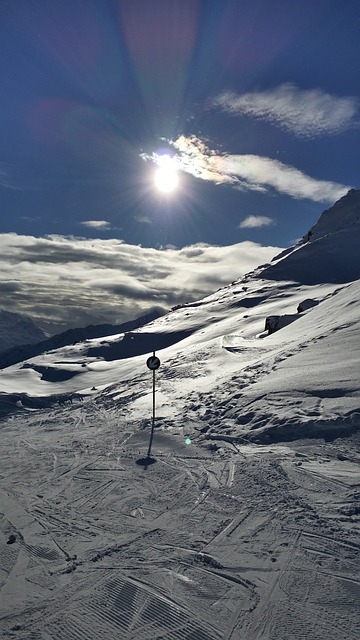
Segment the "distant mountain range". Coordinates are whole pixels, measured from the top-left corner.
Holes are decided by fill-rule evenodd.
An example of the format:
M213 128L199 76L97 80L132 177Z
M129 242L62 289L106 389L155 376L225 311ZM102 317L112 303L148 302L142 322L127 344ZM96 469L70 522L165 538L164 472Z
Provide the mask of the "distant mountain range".
M0 334L1 338L0 357L0 369L36 356L42 353L87 340L123 333L136 329L152 321L165 313L164 309L160 307L155 307L146 314L135 319L118 325L104 324L87 326L83 328L70 329L47 339L44 333L31 319L21 315L0 311ZM2 345L6 345L3 350Z
M46 339L46 335L36 324L30 317L23 315L2 310L0 310L0 352L7 350L17 345L38 343L42 340Z

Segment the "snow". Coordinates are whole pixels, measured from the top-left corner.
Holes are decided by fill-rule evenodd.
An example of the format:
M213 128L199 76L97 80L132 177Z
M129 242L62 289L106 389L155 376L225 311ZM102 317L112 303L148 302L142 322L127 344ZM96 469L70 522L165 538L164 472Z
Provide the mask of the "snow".
M0 453L0 628L5 638L50 640L141 639L322 640L357 639L360 634L359 596L360 592L359 464L360 458L360 285L357 210L350 193L354 213L339 230L331 209L329 222L315 240L297 247L203 300L182 307L134 331L84 341L48 351L3 369L0 373L1 448ZM162 362L156 374L156 416L151 465L138 466L148 450L152 411L152 375L145 362L154 349ZM292 322L269 336L264 329L267 316L291 316ZM299 303L313 299L319 303L297 314ZM317 267L315 276L309 268L309 262ZM342 260L333 263L334 251Z

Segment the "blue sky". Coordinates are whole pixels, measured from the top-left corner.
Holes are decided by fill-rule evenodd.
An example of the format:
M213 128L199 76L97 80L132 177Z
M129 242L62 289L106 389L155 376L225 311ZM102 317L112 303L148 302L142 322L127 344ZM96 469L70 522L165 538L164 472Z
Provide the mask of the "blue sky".
M0 234L18 234L20 248L28 237L40 239L48 237L73 238L91 239L164 252L199 245L224 247L224 253L232 245L250 241L254 255L265 247L286 247L296 242L315 222L321 213L351 188L359 188L360 144L360 82L358 62L360 58L360 4L355 0L324 0L295 2L288 0L28 0L3 0L0 7L0 70L2 98L0 102ZM180 184L171 194L163 194L155 188L154 176L160 156L165 153L174 157ZM19 309L15 297L6 306ZM229 276L234 274L234 264L229 262ZM57 263L64 264L62 251Z

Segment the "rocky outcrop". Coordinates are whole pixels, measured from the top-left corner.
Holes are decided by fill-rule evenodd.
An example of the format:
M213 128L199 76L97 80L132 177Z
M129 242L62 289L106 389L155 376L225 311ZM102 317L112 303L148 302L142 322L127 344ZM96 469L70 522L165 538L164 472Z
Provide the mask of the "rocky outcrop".
M306 299L300 303L299 304L297 308L298 313L301 313L319 304L319 302L320 301L309 298L307 299Z

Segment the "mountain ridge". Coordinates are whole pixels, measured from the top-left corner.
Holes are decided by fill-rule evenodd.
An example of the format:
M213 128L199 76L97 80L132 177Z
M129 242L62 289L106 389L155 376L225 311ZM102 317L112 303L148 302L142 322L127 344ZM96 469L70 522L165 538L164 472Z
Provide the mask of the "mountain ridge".
M74 329L69 329L44 340L28 344L22 344L14 348L7 349L0 353L0 368L4 368L36 356L48 350L52 350L94 338L99 338L122 333L132 330L152 321L167 312L163 308L159 307L155 307L147 313L133 320L117 325L106 324L94 325L89 325L85 327Z

